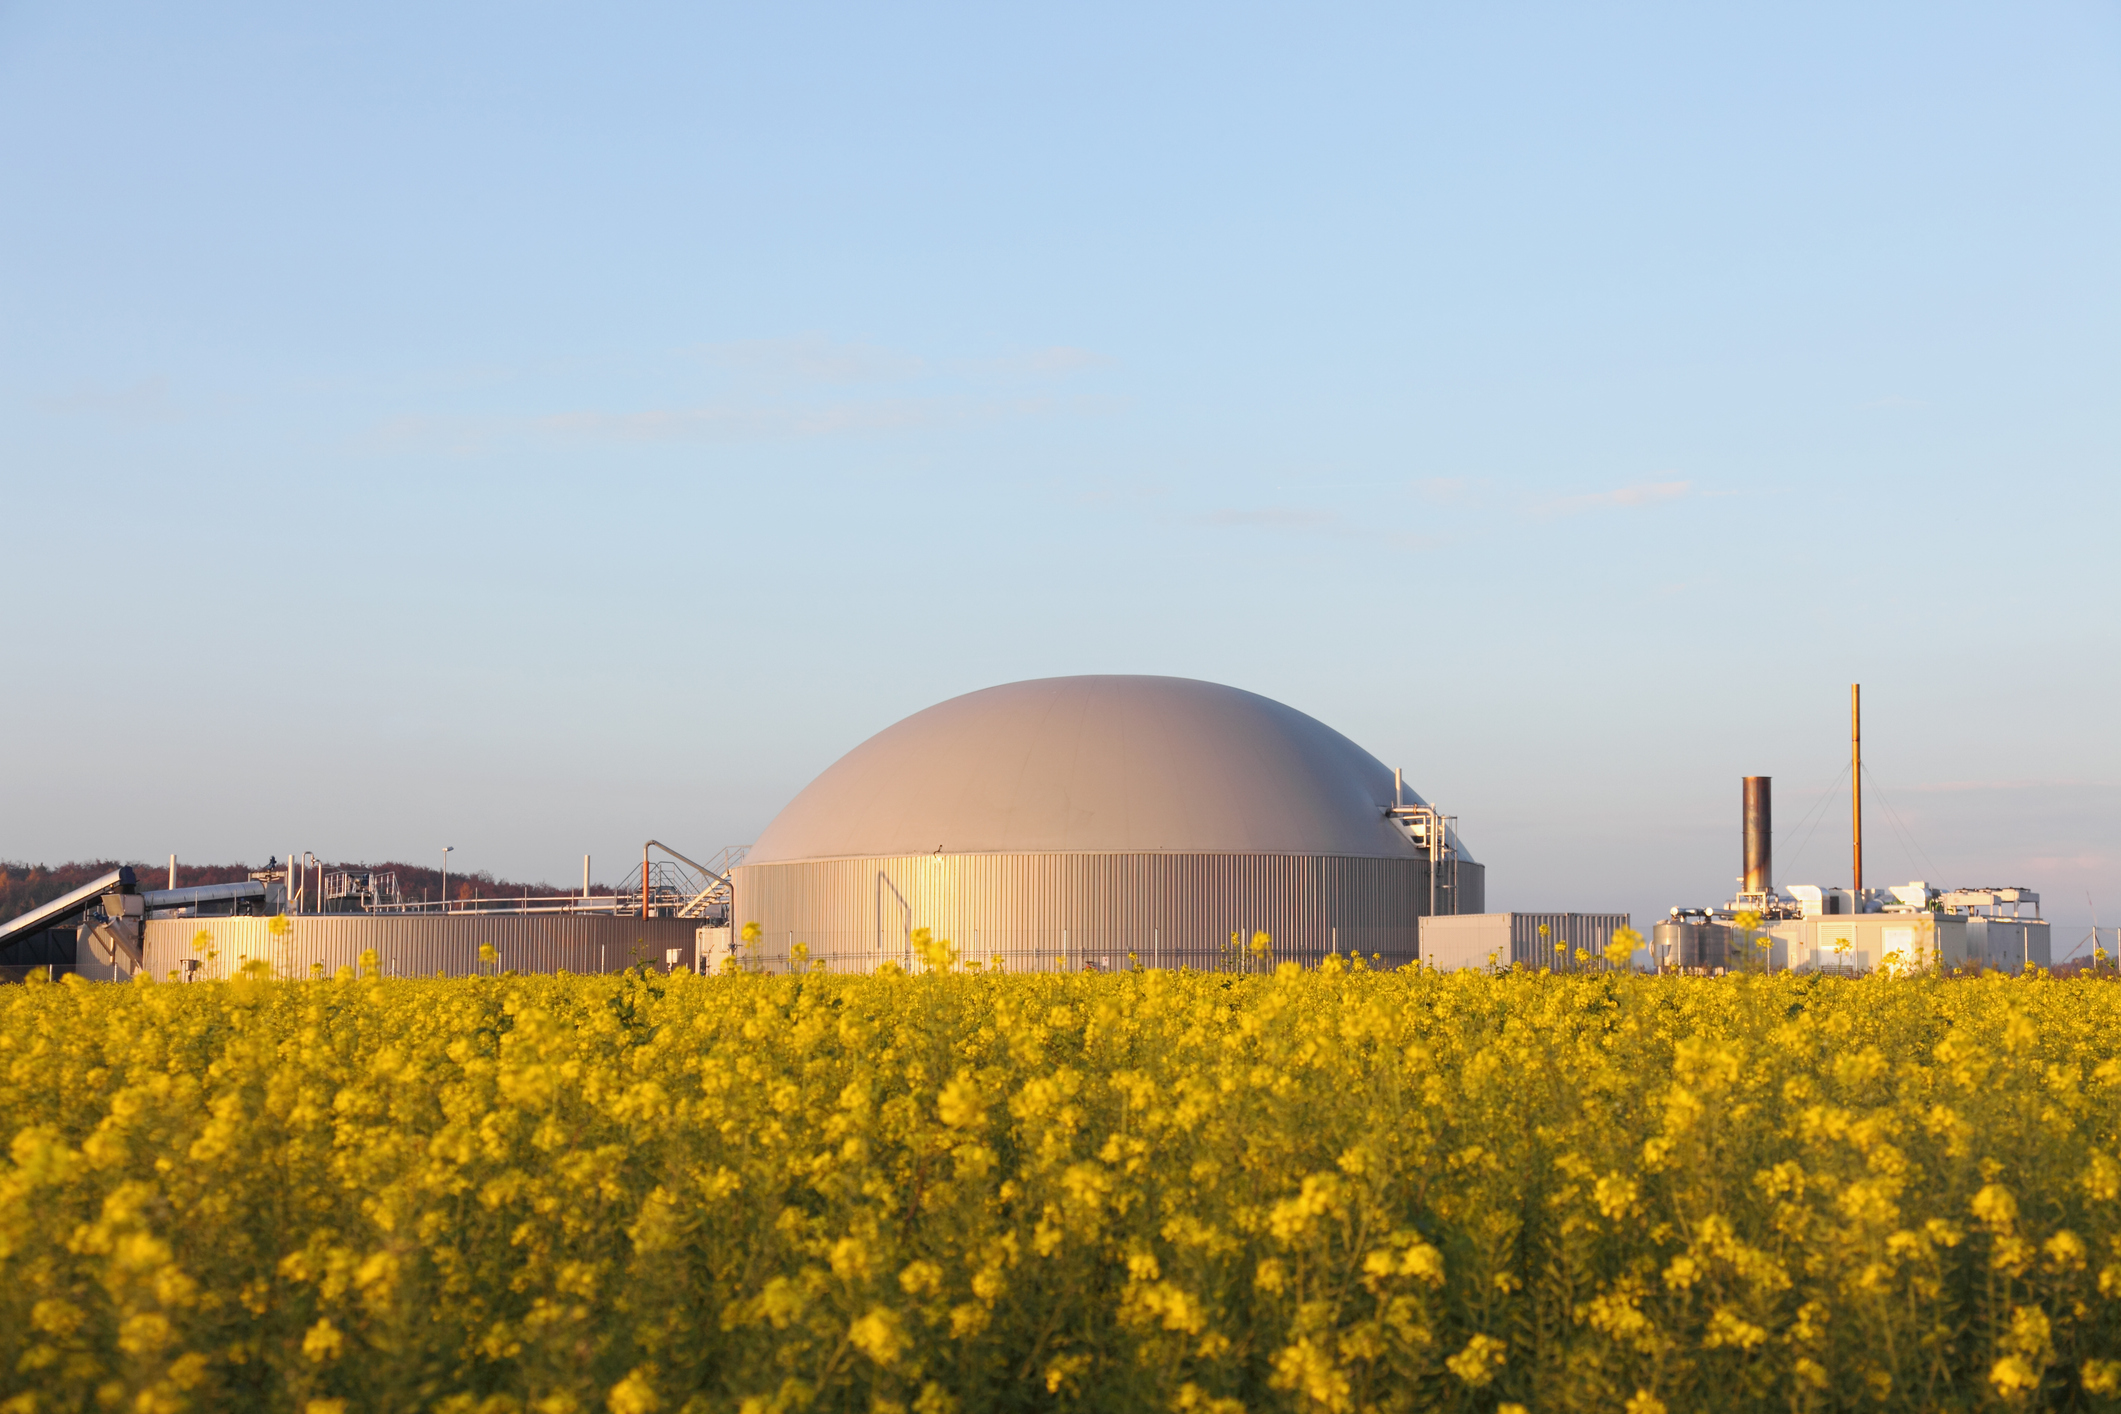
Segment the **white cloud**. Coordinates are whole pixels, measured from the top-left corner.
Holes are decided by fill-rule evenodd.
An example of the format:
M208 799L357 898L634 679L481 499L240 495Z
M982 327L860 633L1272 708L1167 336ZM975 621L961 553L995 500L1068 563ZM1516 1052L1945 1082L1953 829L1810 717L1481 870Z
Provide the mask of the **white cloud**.
M1070 346L1053 346L1016 354L1006 355L985 362L978 366L989 371L1012 376L1063 377L1092 369L1113 366L1117 361L1106 355Z
M176 420L182 414L170 396L170 387L167 378L157 376L144 379L137 383L115 388L86 387L37 400L37 406L43 410L60 414L89 416L124 422L163 422Z
M935 364L915 353L861 342L838 342L819 335L727 342L700 346L688 352L714 369L769 382L837 385L911 381L939 373L1016 378L1054 379L1113 365L1117 360L1090 350L1063 345L1034 348L987 358L947 359Z
M1546 502L1534 507L1534 513L1545 519L1578 514L1598 509L1639 507L1672 501L1687 496L1693 488L1688 480L1640 483L1608 491L1575 495Z
M1336 513L1312 508L1280 506L1251 509L1222 509L1211 512L1200 518L1208 525L1220 527L1245 527L1289 531L1315 531L1337 528L1341 519Z
M1467 477L1432 477L1418 480L1414 484L1415 490L1427 500L1445 504L1463 504L1471 499L1474 483Z
M624 413L585 411L547 415L530 420L528 430L540 436L625 441L726 440L790 438L899 431L963 419L967 410L935 399L885 399L807 407L734 404L675 409L653 409Z
M557 440L639 443L683 441L721 442L883 434L1020 418L1097 414L1121 405L1114 400L1091 397L1061 399L1040 396L1010 399L896 398L806 404L799 402L738 402L617 412L590 409L514 418L481 418L411 415L390 419L373 428L366 441L393 449L437 448L459 454L479 453L497 440L525 436Z
M928 364L916 354L863 343L838 343L820 336L801 336L794 338L729 342L702 346L693 352L712 366L781 380L836 384L908 380L926 373Z

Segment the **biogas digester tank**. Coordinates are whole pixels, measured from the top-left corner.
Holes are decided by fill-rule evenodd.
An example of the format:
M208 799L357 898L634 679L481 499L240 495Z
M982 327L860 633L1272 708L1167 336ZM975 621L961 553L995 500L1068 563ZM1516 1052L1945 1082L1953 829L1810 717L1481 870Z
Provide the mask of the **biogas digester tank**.
M1394 818L1395 773L1351 740L1308 715L1255 693L1196 680L1155 676L1082 676L1021 681L956 697L908 717L856 747L812 782L771 822L735 873L734 923L759 926L747 961L780 971L800 944L803 958L841 972L920 963L908 940L918 928L950 940L963 962L1015 969L1256 966L1358 951L1391 966L1411 961L1430 896L1429 858ZM1450 879L1439 870L1439 912L1480 912L1485 873L1453 835ZM1258 931L1273 938L1269 956L1248 945Z

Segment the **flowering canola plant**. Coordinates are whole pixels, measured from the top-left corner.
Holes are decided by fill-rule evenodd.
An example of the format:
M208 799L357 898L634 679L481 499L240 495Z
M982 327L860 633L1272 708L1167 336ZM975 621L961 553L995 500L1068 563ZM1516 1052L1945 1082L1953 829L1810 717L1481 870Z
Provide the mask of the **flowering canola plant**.
M771 975L274 980L262 969L216 984L34 985L0 992L7 1152L0 1175L0 1410L437 1410L452 1414L1019 1410L1615 1410L2109 1407L2121 1393L2121 986L2055 980L1388 973L1332 962L1314 971L999 975L959 970L942 944L923 975Z

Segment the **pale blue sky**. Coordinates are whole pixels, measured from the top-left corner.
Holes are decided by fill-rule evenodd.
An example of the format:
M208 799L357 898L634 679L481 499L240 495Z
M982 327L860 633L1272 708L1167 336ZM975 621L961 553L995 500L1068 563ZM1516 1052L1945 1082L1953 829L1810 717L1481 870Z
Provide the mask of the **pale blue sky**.
M12 642L0 784L0 856L413 857L567 882L592 850L616 873L649 834L701 853L747 840L818 770L868 734L940 697L1014 678L1100 670L1195 675L1267 693L1347 731L1459 817L1500 907L1662 909L1722 897L1737 866L1738 776L1776 776L1783 881L1846 882L1845 805L1799 851L1798 819L1845 762L1847 683L1866 683L1870 761L1906 835L1873 803L1868 877L2040 887L2060 920L2121 917L2115 606L2121 598L2121 12L2110 4L1796 6L1068 7L0 6L0 577Z

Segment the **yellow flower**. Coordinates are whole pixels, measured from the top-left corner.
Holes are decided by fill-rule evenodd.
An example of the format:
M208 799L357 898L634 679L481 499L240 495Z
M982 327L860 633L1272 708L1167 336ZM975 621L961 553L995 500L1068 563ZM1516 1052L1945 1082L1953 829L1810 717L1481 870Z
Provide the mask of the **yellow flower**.
M655 1414L662 1406L662 1402L655 1390L650 1371L645 1368L634 1370L612 1387L607 1398L608 1407L612 1414Z
M2107 1249L2121 1178L2106 1120L2121 1089L2121 1021L2103 979L1648 980L1579 975L1550 929L1552 972L1393 970L1354 935L1330 969L1309 940L1249 947L1249 928L1204 971L963 971L931 929L916 964L871 975L774 975L755 957L717 981L518 975L322 987L273 980L264 960L235 985L120 987L85 981L0 989L0 1043L17 1064L0 1151L0 1239L18 1326L0 1409L210 1407L223 1389L277 1380L288 1407L396 1408L407 1370L481 1368L480 1391L437 1387L437 1414L485 1414L486 1387L514 1390L518 1414L675 1410L689 1374L621 1361L593 1385L572 1384L575 1353L641 1350L637 1312L712 1338L730 1410L962 1414L1012 1380L1089 1408L1140 1402L1170 1414L1234 1414L1253 1359L1252 1399L1310 1414L1390 1400L1392 1371L1439 1371L1474 1404L1530 1397L1529 1353L1501 1338L1552 1311L1565 1344L1610 1355L1610 1405L1764 1411L1768 1402L1728 1377L1737 1360L1800 1401L1884 1402L1922 1387L1936 1361L1974 1372L1991 1404L2121 1397L2121 1358L2100 1344L2088 1304L2121 1298L2121 1255ZM774 934L775 958L809 965L874 943ZM1967 1265L2010 1304L1972 1322L1952 1273ZM1132 940L1086 918L1081 956L1121 955ZM286 1341L230 1343L276 1311L301 1314ZM216 926L253 955L268 920L232 919Z
M1606 955L1610 967L1617 969L1630 966L1635 952L1642 944L1641 935L1632 928L1623 926L1615 931L1606 949Z
M1485 1386L1506 1363L1507 1342L1483 1333L1476 1333L1462 1350L1445 1361L1447 1369L1469 1387Z
M880 1366L888 1368L895 1364L906 1343L899 1317L896 1312L881 1306L874 1307L851 1324L847 1335L854 1347Z
M984 1123L985 1115L977 1085L969 1074L961 1072L944 1087L938 1101L938 1116L946 1126L955 1129L970 1129L979 1127Z
M2000 1230L2009 1230L2017 1214L2016 1201L2008 1189L1992 1183L1983 1187L1970 1202L1970 1209L1980 1221Z
M302 1344L303 1352L310 1360L321 1363L337 1358L344 1347L344 1335L327 1319L320 1320L305 1334Z
M1989 1378L2000 1394L2008 1398L2038 1388L2041 1376L2022 1356L2010 1355L1999 1360L1991 1367Z

